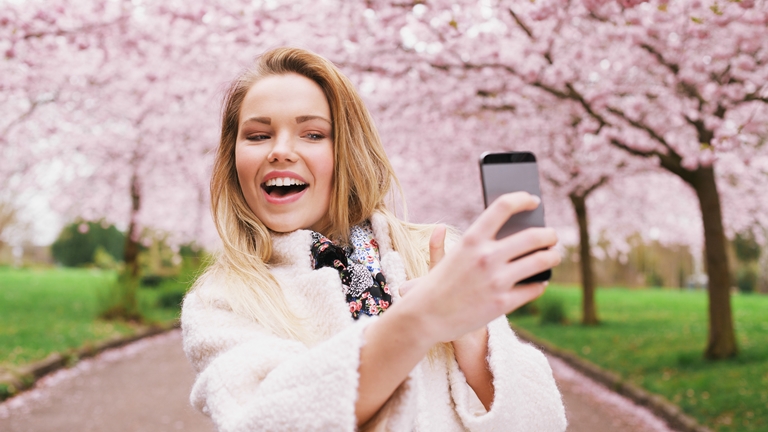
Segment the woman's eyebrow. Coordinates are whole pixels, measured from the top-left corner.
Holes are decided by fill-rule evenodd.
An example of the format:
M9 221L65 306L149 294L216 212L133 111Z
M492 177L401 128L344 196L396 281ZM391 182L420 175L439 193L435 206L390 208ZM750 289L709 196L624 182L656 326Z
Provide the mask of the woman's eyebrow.
M325 121L330 124L330 120L327 119L323 117L314 115L303 115L305 116L300 116L296 117L296 120L297 124L311 120L318 119Z
M268 125L272 124L271 123L271 118L269 117L252 117L247 119L241 124L244 125L250 122L256 122Z

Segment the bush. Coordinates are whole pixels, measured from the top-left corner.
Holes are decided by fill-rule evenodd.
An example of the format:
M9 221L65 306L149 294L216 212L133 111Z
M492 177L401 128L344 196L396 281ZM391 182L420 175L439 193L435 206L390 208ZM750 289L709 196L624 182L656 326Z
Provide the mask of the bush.
M157 287L151 289L156 293L153 297L154 306L163 309L179 309L184 297L192 285L193 279L183 272L175 277L166 277Z
M664 286L664 281L662 277L655 268L651 268L646 274L646 286L652 287L659 288Z
M737 260L743 263L750 263L758 260L761 254L761 249L759 244L752 233L748 232L744 233L740 233L736 235L732 242Z
M17 391L17 389L12 384L0 383L0 401L2 401L9 398L14 395Z
M94 264L97 256L97 250L101 249L101 255L105 252L115 261L123 261L125 241L125 235L113 225L109 225L102 221L94 222L76 221L64 227L59 236L51 247L51 252L55 260L65 266L72 267ZM98 257L100 262L105 262L103 255Z
M150 288L154 288L160 286L160 284L164 282L167 278L159 275L146 275L141 278L141 285Z
M181 304L186 293L186 289L181 288L177 287L166 287L160 291L157 300L158 306L165 309L180 308Z
M99 245L96 249L93 255L93 264L97 267L101 269L108 270L112 270L121 271L121 263L115 260L115 259L110 253L105 250L103 246Z
M511 313L511 315L520 316L535 315L539 313L539 309L535 302L530 302L525 304Z
M204 254L204 250L199 246L194 243L188 243L180 246L179 253L182 257L186 257L199 258Z
M540 320L541 324L566 324L568 320L563 299L559 297L547 296L541 299L540 309L541 313Z
M138 299L139 279L131 275L125 270L118 275L118 279L112 284L107 291L99 294L98 303L100 312L98 316L103 319L108 320L117 320L140 323L144 321L138 306Z
M758 281L758 277L757 273L753 268L749 267L744 267L737 270L736 284L740 292L749 293L755 291L757 286Z

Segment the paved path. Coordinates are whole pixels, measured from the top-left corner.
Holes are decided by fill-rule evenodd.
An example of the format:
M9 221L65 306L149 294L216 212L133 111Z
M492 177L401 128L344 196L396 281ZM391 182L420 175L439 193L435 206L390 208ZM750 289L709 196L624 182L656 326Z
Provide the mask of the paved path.
M181 349L179 330L146 339L81 362L74 368L60 371L40 380L34 389L0 404L0 432L54 432L67 431L90 432L161 432L170 431L213 432L212 422L189 405L188 398L194 374ZM567 432L668 432L667 426L648 411L609 391L572 369L560 360L549 358L563 396L570 424Z
M83 361L73 368L59 371L40 380L34 389L0 404L0 432L164 432L168 431L213 432L214 428L209 419L190 406L189 394L194 378L194 373L181 348L180 330L142 340L127 346L105 352L94 358Z
M665 423L645 408L637 405L632 401L609 390L572 368L558 358L548 357L555 378L562 393L569 425L567 432L611 432L616 431L639 432L673 432Z

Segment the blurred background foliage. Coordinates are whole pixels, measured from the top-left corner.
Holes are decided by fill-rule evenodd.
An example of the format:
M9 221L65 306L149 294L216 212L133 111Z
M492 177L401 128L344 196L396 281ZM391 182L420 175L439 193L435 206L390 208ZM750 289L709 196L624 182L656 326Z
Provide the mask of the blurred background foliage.
M53 260L57 263L67 267L75 267L93 265L103 268L113 268L118 262L122 261L125 242L125 235L114 226L103 221L76 221L65 226L51 247L51 253Z

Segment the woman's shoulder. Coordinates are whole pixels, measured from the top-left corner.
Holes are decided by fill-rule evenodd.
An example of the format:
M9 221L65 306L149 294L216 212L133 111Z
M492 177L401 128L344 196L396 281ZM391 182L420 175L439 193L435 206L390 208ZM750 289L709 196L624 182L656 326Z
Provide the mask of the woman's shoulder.
M228 305L220 289L223 283L219 281L215 274L210 270L199 276L185 296L182 305L182 313L186 310L212 307L228 309Z

